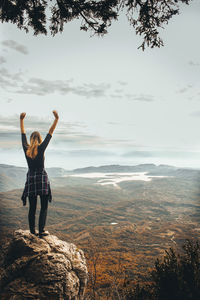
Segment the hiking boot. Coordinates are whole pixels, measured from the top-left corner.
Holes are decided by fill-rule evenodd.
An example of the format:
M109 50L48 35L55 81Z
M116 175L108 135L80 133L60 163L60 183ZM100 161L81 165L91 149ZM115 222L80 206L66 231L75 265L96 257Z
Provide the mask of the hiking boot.
M49 234L49 232L47 231L41 231L43 232L39 232L39 237L42 238L44 236L48 236Z
M34 231L30 231L30 233L36 236L40 235L39 234L38 232Z

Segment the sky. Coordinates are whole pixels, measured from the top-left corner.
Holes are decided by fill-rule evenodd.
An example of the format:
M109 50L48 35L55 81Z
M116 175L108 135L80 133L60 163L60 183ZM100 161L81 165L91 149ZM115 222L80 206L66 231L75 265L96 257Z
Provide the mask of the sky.
M54 119L52 111L57 110L60 116L59 121L45 155L45 167L62 167L68 170L81 167L106 165L110 164L133 165L141 163L169 164L181 167L200 168L200 41L199 36L200 20L199 16L200 4L199 0L193 0L189 6L182 4L179 16L174 16L161 32L161 36L164 41L164 47L151 49L147 48L144 52L138 48L142 42L142 38L136 35L123 14L109 29L108 34L103 37L90 36L90 34L79 30L80 21L74 21L65 25L64 33L54 36L33 36L32 32L26 33L18 29L12 24L0 24L0 90L1 94L0 127L0 163L21 166L27 166L22 148L19 124L19 116L21 112L26 112L25 127L28 139L32 131L38 130L45 137Z

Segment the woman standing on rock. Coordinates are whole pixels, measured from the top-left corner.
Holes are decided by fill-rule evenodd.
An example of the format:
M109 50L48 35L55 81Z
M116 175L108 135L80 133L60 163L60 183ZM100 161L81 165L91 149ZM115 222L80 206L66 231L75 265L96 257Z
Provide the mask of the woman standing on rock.
M39 220L39 237L45 236L49 234L44 229L46 221L47 212L48 204L48 200L50 203L52 199L50 185L47 173L44 167L44 153L47 146L51 138L58 121L59 117L57 112L53 111L55 119L48 133L43 142L39 132L35 131L31 134L30 139L30 145L28 144L24 127L24 119L27 113L20 113L20 126L21 130L22 144L27 162L28 166L27 180L26 181L24 190L21 198L25 207L26 203L26 199L28 196L29 202L29 212L28 216L30 232L33 234L37 235L35 231L35 216L37 204L37 195L40 195L41 206Z

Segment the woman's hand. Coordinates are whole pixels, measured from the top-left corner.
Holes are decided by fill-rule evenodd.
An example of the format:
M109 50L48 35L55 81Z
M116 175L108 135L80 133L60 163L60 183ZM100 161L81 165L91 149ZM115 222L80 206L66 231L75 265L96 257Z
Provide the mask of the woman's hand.
M23 120L25 118L26 114L25 112L24 112L20 114L20 119Z
M20 114L20 123L21 133L25 133L24 124L24 119L26 115L26 113L24 112Z
M56 110L54 110L53 113L56 119L60 119L59 118L58 114Z
M58 122L59 117L57 111L54 110L53 113L55 117L55 119L50 129L49 130L49 134L52 135Z

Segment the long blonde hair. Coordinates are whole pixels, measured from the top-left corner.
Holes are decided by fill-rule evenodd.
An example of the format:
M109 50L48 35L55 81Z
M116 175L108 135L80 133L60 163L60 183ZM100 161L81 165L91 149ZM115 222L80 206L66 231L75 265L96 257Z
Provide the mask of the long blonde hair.
M39 132L37 131L35 131L31 134L30 139L30 145L28 145L28 148L26 152L27 156L31 158L32 159L33 159L37 156L38 152L38 147L42 142L42 138Z

